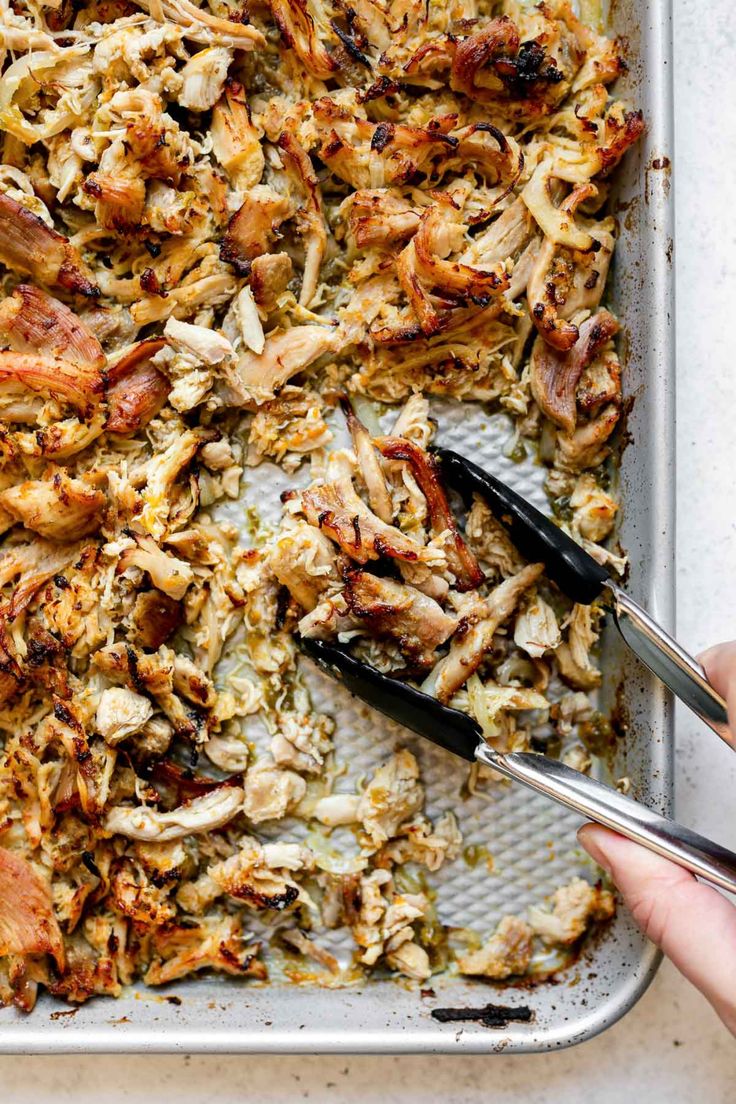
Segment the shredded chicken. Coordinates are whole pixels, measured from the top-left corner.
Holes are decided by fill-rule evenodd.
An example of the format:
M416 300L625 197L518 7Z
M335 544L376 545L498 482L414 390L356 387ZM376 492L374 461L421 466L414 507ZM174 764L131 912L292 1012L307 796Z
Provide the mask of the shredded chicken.
M491 645L497 629L510 617L522 595L539 577L544 569L544 564L533 564L527 566L494 589L487 600L473 603L468 612L463 614L460 626L453 640L447 657L439 661L424 685L424 689L443 701L449 700L453 695L477 669Z
M531 961L534 931L528 923L514 916L507 916L502 919L493 935L480 949L458 959L458 966L461 973L468 975L479 975L496 980L502 980L512 976L525 974Z
M607 204L610 174L643 130L643 116L608 88L624 67L620 44L584 24L566 0L543 4L361 0L267 0L242 11L207 0L17 1L0 15L0 684L0 998L29 1011L42 987L70 1002L117 993L136 981L158 986L206 969L265 981L271 943L317 963L326 982L341 969L322 930L340 924L352 935L363 971L379 966L418 983L442 966L443 915L434 915L433 872L461 857L463 817L426 815L420 767L410 751L377 751L370 779L350 777L355 733L320 709L296 636L335 641L398 680L421 680L438 698L474 715L494 748L534 747L554 732L568 761L589 765L581 725L591 724L599 611L569 604L519 552L487 506L449 496L429 447L446 400L482 403L513 421L506 456L539 455L556 518L598 560L622 572L626 557L608 544L619 506L602 465L614 457L624 403L615 316L602 307L617 228ZM520 921L503 921L471 971L497 977L532 970ZM604 893L546 923L575 939L609 907ZM247 934L253 909L290 912L254 943ZM428 890L405 892L416 863ZM308 822L314 853L293 841ZM340 835L347 827L360 852L349 857Z
M356 814L373 846L379 846L396 835L402 823L412 817L423 804L424 794L419 778L418 764L413 754L403 748L378 769L362 793Z
M553 896L551 912L535 906L529 909L529 918L532 929L546 943L567 945L576 942L583 934L592 922L610 919L614 912L614 899L612 893L597 886L592 886L581 878L576 878L568 885L557 890Z

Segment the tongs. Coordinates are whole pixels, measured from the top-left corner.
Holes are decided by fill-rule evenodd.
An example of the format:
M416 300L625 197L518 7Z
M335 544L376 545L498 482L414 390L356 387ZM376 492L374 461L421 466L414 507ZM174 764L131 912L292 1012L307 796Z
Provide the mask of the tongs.
M479 761L506 777L544 794L590 819L615 830L723 889L736 893L736 855L729 850L561 762L533 752L500 752L484 741L480 727L473 718L353 657L346 649L323 641L301 638L300 647L328 673L343 683L348 690L392 719L470 762ZM548 577L574 602L587 605L599 599L613 614L616 625L630 648L668 688L734 749L734 739L728 728L726 705L708 681L703 668L666 633L610 576L583 548L510 487L454 451L440 448L433 450L446 484L469 501L475 492L486 501L521 553L531 562L545 562Z

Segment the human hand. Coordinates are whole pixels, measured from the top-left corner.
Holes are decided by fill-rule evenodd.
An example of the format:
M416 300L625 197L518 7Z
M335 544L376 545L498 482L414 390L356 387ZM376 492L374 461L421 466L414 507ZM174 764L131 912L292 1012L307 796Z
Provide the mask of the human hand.
M660 947L681 973L703 993L732 1034L736 1035L736 908L714 888L699 882L689 872L608 829L588 823L579 830L578 839L589 854L611 876L638 924L649 938ZM736 716L736 641L714 646L699 657L713 686L726 701L732 725Z

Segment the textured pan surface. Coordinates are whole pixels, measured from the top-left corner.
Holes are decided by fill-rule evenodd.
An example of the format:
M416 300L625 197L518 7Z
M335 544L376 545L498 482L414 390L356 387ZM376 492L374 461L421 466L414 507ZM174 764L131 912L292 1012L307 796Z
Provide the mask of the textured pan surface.
M626 1011L644 990L656 967L657 957L623 914L555 984L528 989L506 989L453 977L432 978L432 997L393 981L374 981L359 988L329 991L276 984L262 988L212 978L177 985L164 992L132 991L115 1002L98 999L72 1012L45 996L29 1018L8 1009L0 1011L0 1051L126 1050L131 1051L527 1051L569 1046L603 1029ZM627 37L630 72L622 83L627 94L644 110L648 129L641 147L629 154L617 186L621 228L610 297L626 328L624 391L634 400L627 427L633 443L624 453L621 475L622 516L619 536L631 559L629 590L665 627L673 624L674 369L673 365L670 178L671 140L671 17L668 0L623 0L613 5L612 28ZM352 764L348 780L371 770L395 745L410 745L420 760L430 816L452 807L458 814L466 845L482 845L495 860L492 876L483 861L471 869L462 858L433 876L439 916L447 923L488 931L505 912L520 912L581 870L582 857L575 846L576 816L521 788L493 787L486 796L462 802L459 793L468 768L447 754L390 724L320 675L310 676L316 706L332 711L338 722L336 745L340 760ZM622 707L629 720L628 736L613 766L614 776L629 775L635 795L661 811L669 810L672 790L671 707L663 690L609 634L604 640L607 696ZM444 403L434 408L442 429L438 440L471 456L542 507L541 470L503 457L510 425L475 408ZM471 1022L441 1024L430 1018L433 1007L479 1007L489 1002L532 1008L532 1021L492 1030ZM247 492L266 522L275 517L278 492L294 480L265 478L260 468Z

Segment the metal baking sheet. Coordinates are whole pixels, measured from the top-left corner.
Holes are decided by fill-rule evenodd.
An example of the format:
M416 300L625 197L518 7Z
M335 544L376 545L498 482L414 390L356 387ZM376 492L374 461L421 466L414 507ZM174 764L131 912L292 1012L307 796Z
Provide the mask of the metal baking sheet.
M0 1052L140 1051L263 1052L525 1052L559 1048L584 1040L614 1022L636 1002L656 971L658 956L621 910L615 921L556 982L522 989L448 976L433 977L423 991L397 980L373 980L357 987L329 990L276 982L263 987L215 977L179 983L161 991L133 987L116 1002L99 998L75 1010L44 995L30 1017L11 1009L0 1010ZM630 69L618 87L644 110L648 130L642 143L627 159L614 196L622 229L610 286L614 308L626 323L624 388L632 403L626 427L633 443L622 455L620 540L631 558L629 590L667 628L674 620L674 405L671 162L671 12L668 0L618 0L610 11L613 31L625 36ZM493 875L482 862L473 870L460 858L433 877L441 920L488 933L504 913L521 911L585 868L575 840L576 818L540 796L509 786L494 787L488 796L460 802L459 789L467 769L450 756L382 719L318 674L311 681L315 706L340 714L336 750L355 776L369 771L399 744L412 747L420 761L430 816L452 807L458 814L466 845L481 843L495 859ZM613 777L630 776L633 794L660 811L670 811L672 796L672 710L668 695L608 633L603 636L605 693L629 718L628 732L612 766ZM502 453L510 429L502 417L490 417L480 408L441 403L439 440L470 453L541 505L541 469L512 463ZM531 1010L530 1020L492 1029L474 1021L440 1023L430 1014L439 1007L478 1008L489 1003ZM263 506L263 480L253 471L249 478ZM267 482L276 508L279 480Z

